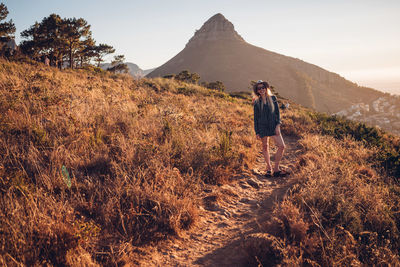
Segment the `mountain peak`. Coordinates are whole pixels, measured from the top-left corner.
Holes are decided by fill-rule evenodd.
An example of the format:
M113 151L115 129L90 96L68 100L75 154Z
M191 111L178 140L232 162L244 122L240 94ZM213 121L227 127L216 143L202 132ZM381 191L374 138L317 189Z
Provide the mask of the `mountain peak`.
M218 13L216 14L209 19L206 23L212 21L210 22L219 21L225 21L230 22L220 13Z
M244 41L244 39L235 31L234 26L231 22L224 17L221 13L217 13L205 22L201 28L195 32L194 36L188 42L187 46L196 45L200 45L207 41L228 40L235 41Z

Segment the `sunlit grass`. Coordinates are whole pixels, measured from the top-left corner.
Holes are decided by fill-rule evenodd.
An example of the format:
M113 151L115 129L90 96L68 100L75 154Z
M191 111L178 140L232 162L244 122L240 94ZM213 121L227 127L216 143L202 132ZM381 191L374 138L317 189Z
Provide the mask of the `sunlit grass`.
M253 129L251 98L246 94L232 95L207 89L197 85L161 78L136 80L126 75L116 75L94 70L59 70L41 65L5 62L0 60L0 206L0 262L4 265L24 264L29 265L103 265L130 264L129 251L135 246L153 244L170 236L180 236L199 220L200 195L205 183L217 186L229 182L230 177L252 168L259 150ZM301 150L292 179L296 183L285 199L274 208L273 216L266 226L270 235L265 235L268 244L276 246L271 251L279 253L273 262L289 265L398 265L400 219L399 215L400 191L397 180L399 139L382 131L340 118L320 114L291 103L290 108L282 111L282 131L285 136L297 136ZM262 234L253 239L262 240Z
M226 182L230 176L249 167L255 158L254 137L250 138L252 131L249 105L226 94L213 92L200 86L165 79L135 80L125 75L116 75L79 70L61 72L53 68L1 61L0 133L1 215L1 261L5 263L44 264L100 263L108 265L120 262L123 244L139 245L160 240L169 235L179 235L197 222L198 202L196 195L202 190L203 183L218 184ZM64 178L67 172L71 180Z

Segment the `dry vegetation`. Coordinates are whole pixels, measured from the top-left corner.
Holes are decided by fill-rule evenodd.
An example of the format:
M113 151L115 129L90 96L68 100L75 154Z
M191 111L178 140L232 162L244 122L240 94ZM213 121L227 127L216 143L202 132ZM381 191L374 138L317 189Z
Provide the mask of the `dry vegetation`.
M209 90L198 86L166 79L149 79L135 80L127 76L85 70L61 71L40 65L33 65L0 61L0 263L4 265L112 265L135 263L131 253L136 247L181 234L196 223L200 202L199 195L205 183L215 185L228 182L231 176L251 167L258 151L253 131L251 101L244 96L233 98L226 94ZM282 113L284 135L298 135L303 152L297 163L297 168L292 178L296 183L284 200L276 205L273 215L265 225L266 233L248 237L249 248L261 249L255 263L316 266L381 265L398 265L400 244L400 187L393 175L398 172L397 154L390 149L400 145L399 139L380 132L374 132L373 139L366 139L329 130L332 124L321 124L322 119L310 111L292 103L290 109ZM361 140L379 140L372 146ZM387 153L382 157L382 146Z
M266 234L264 243L266 244L256 257L268 266L274 260L278 259L278 263L291 266L358 266L362 265L399 266L400 238L400 187L395 177L385 175L389 171L377 166L375 157L379 154L378 148L362 141L355 141L350 135L339 138L324 134L324 129L315 120L315 116L300 106L286 113L284 132L299 136L303 154L298 158L297 168L293 176L296 183L282 202L276 205L270 220L265 225L266 232L276 238L274 242L268 241L273 239ZM385 140L391 140L394 146L398 145L399 138L380 133ZM274 253L266 259L262 255Z
M178 235L197 222L198 194L204 184L218 184L226 182L233 173L238 172L254 161L255 153L251 111L244 101L194 85L163 79L135 80L127 76L85 71L61 71L40 65L30 65L0 61L0 260L1 264L56 265L95 264L109 265L130 262L126 254L136 246L158 241L170 235Z

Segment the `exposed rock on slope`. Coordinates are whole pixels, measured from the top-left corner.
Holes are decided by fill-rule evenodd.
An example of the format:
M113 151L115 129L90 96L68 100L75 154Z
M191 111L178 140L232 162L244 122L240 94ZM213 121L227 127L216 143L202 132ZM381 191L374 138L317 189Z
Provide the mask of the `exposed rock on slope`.
M194 47L202 45L208 41L215 41L219 40L232 41L245 41L234 29L234 25L223 16L222 14L218 13L208 20L201 28L201 29L196 31L195 35L191 38L186 46L188 47L190 46Z

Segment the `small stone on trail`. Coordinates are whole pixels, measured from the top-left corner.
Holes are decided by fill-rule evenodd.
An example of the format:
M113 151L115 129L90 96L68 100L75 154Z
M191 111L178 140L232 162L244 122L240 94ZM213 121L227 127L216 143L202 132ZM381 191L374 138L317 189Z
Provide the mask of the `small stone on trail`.
M239 202L244 203L249 203L250 201L250 199L246 198L241 198L239 201Z
M207 196L203 198L203 200L205 203L209 203L216 202L218 197L215 195L210 195L212 196Z
M206 210L211 211L219 211L224 210L217 204L209 204L206 208Z
M258 207L259 205L256 200L252 200L247 198L243 198L239 200L239 202L251 205L254 205Z
M224 228L230 225L226 223L221 223L216 226L219 228Z
M259 189L260 187L259 183L252 178L249 178L247 181L248 184L254 188Z

